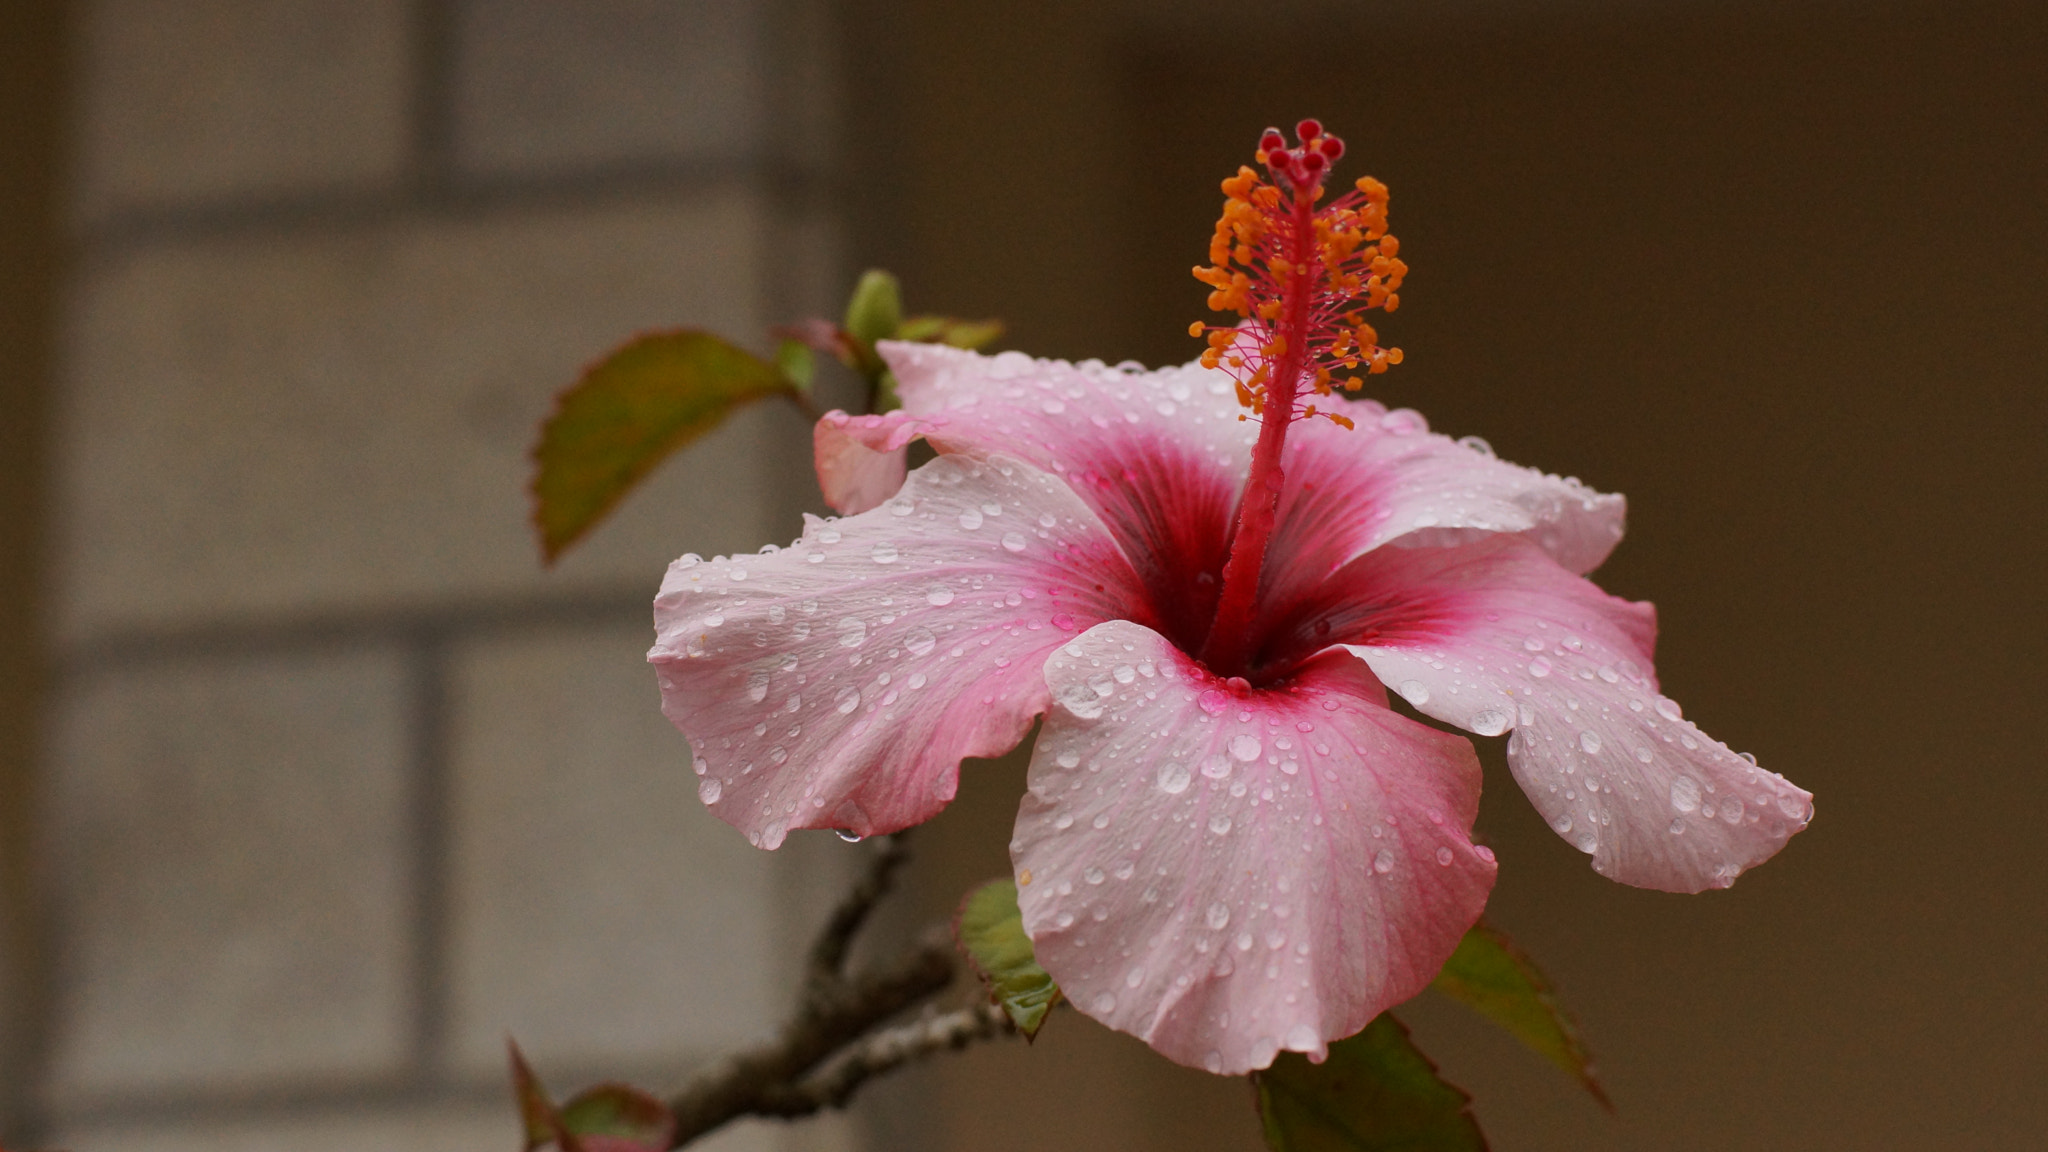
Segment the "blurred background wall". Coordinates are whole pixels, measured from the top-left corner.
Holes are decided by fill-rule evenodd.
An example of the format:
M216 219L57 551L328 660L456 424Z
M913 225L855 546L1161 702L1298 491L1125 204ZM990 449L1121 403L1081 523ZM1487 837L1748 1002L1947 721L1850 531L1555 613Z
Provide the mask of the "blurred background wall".
M5 702L0 780L1 991L27 1007L1 1041L19 1131L71 1149L507 1148L500 1042L511 1030L559 1086L603 1075L663 1082L780 1014L790 952L847 859L829 837L765 857L701 812L643 666L647 601L667 558L787 539L809 495L804 428L755 412L661 476L557 572L542 572L523 528L524 451L547 397L594 354L645 326L702 323L759 344L766 325L833 308L860 265L902 272L913 309L1004 317L1012 345L1044 355L1183 360L1217 181L1247 159L1258 128L1318 114L1352 145L1344 170L1387 179L1412 279L1384 332L1410 355L1375 391L1499 452L1631 496L1632 531L1601 580L1662 608L1664 683L1708 729L1818 794L1815 826L1729 892L1683 899L1612 886L1532 816L1491 746L1481 829L1503 861L1491 915L1543 961L1589 1032L1620 1113L1610 1118L1547 1068L1453 1011L1422 1002L1410 1018L1503 1149L2000 1148L2048 1139L2039 755L2048 371L2036 346L2048 301L2048 15L2026 3L1470 0L1369 3L1019 0L35 0L12 9L7 225ZM736 1131L732 1149L1255 1149L1244 1085L1174 1068L1071 1013L1039 1041L945 1061L874 1089L854 1123ZM936 915L1003 859L1023 770L1015 758L968 768L960 800L926 834L915 902Z

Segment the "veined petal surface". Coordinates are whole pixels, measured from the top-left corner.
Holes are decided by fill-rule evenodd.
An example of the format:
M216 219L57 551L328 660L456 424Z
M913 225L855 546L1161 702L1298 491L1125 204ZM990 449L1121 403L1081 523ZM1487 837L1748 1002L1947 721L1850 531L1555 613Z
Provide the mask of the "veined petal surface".
M928 433L934 425L898 411L881 415L853 416L839 409L823 415L814 427L814 462L819 484L827 505L846 516L867 511L897 493L906 477L906 448L913 440Z
M1385 693L1361 665L1339 654L1306 667L1282 690L1253 690L1215 679L1148 627L1110 620L1053 652L1044 669L1054 703L1037 740L1012 849L1023 919L1042 963L1081 1012L1143 1039L1175 1061L1229 1075L1267 1066L1283 1047L1321 1057L1327 1046L1426 986L1484 906L1496 870L1492 854L1468 839L1480 789L1480 770L1469 742L1409 721L1384 707Z
M882 342L878 347L896 375L905 412L944 424L929 437L941 452L1013 454L1065 479L1111 529L1152 597L1152 610L1173 637L1200 637L1214 616L1218 574L1227 555L1230 527L1259 425L1243 418L1230 377L1194 364L1153 370L1037 359L1013 351L990 357L938 345Z
M1289 431L1282 501L1262 596L1270 602L1283 602L1300 596L1358 556L1399 538L1410 544L1450 544L1501 532L1525 535L1570 572L1585 574L1603 562L1624 534L1625 498L1596 492L1581 483L1498 460L1483 445L1430 432L1423 416L1409 409L1390 411L1374 401L1346 401L1331 397L1319 403L1348 417L1356 426L1348 430L1323 419L1304 419Z
M1134 599L1129 567L1098 519L1062 482L1012 458L944 458L922 467L881 507L843 520L810 520L802 539L779 551L703 561L688 555L671 566L655 605L657 641L648 656L659 674L665 715L690 739L702 800L762 847L777 847L790 829L830 827L866 835L897 830L933 816L954 795L961 758L999 754L1014 746L1049 699L1041 669L1046 653Z
M1361 558L1336 578L1381 604L1391 624L1348 648L1420 712L1486 736L1513 730L1507 757L1518 782L1553 829L1591 857L1596 871L1631 885L1681 892L1728 886L1743 871L1774 855L1813 815L1810 794L1705 735L1658 688L1649 660L1655 620L1650 606L1616 599L1561 568L1527 541L1504 536L1454 548L1384 548Z

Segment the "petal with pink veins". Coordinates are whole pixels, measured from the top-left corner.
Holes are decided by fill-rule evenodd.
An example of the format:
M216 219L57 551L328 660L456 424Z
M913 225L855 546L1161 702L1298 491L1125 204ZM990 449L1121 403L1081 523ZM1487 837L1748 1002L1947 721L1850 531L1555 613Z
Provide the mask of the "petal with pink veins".
M1410 410L1389 411L1374 401L1322 401L1324 407L1351 417L1356 427L1348 430L1321 419L1302 420L1289 432L1282 503L1271 555L1284 561L1267 566L1266 596L1284 601L1315 585L1353 559L1399 537L1412 544L1452 544L1495 533L1524 534L1569 571L1585 574L1604 561L1624 533L1625 498L1596 492L1577 481L1500 461L1486 448L1430 432L1423 416Z
M944 424L928 436L941 453L1010 454L1063 477L1101 515L1152 595L1152 607L1167 632L1178 637L1200 636L1212 620L1231 524L1259 425L1243 417L1229 376L1194 364L1151 371L1037 359L1012 351L991 357L939 345L883 342L877 346L896 376L905 412Z
M877 507L902 487L906 473L906 448L912 441L927 434L936 425L898 411L882 415L852 416L839 409L823 415L814 427L814 453L816 474L827 505L847 516Z
M654 606L658 640L648 656L659 674L665 714L691 741L701 797L715 813L771 849L793 828L841 828L860 835L891 832L931 817L954 795L961 758L996 755L1014 746L1049 700L1041 669L1046 654L1092 624L1118 614L1132 593L1129 567L1095 515L1060 481L1018 461L998 457L983 461L947 457L920 468L884 506L843 520L810 519L803 537L788 548L706 561L688 555L671 566Z
M1632 885L1684 893L1729 885L1743 871L1771 857L1813 817L1812 795L1703 734L1658 688L1649 657L1655 627L1652 607L1609 596L1520 539L1501 538L1454 548L1383 548L1361 558L1336 579L1382 614L1376 635L1349 646L1381 680L1425 714L1489 737L1513 729L1507 755L1516 779L1552 828L1592 858L1597 872Z
M1024 922L1040 961L1080 1011L1138 1037L1177 1062L1231 1075L1267 1066L1282 1048L1322 1057L1329 1041L1357 1032L1381 1011L1426 987L1482 909L1496 870L1491 852L1470 842L1481 776L1470 743L1405 719L1384 707L1385 693L1361 665L1341 655L1314 662L1281 688L1258 691L1215 679L1148 627L1110 620L1054 652L1044 667L1053 702L1036 745L1012 849Z

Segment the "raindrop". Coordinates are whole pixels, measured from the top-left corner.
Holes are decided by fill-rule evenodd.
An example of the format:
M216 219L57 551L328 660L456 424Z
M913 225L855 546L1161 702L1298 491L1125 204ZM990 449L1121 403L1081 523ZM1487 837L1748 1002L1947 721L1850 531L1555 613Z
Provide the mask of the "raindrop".
M1414 679L1407 679L1400 682L1397 688L1398 693L1413 706L1420 707L1426 704L1430 698L1429 688L1421 681Z
M1091 1000L1091 1009L1098 1014L1107 1014L1113 1012L1116 1006L1116 1001L1114 996L1108 993L1099 993Z
M770 676L766 670L758 670L749 674L747 685L747 694L749 699L757 704L764 701L767 694Z
M972 507L959 514L958 520L962 528L969 531L976 530L982 526L984 519L981 512Z
M858 647L866 640L867 626L863 619L849 616L840 620L838 627L840 645L847 647Z
M1089 867L1084 872L1083 877L1085 882L1091 885L1100 885L1107 877L1103 870L1097 867Z
M871 550L871 557L875 563L883 565L894 564L900 557L900 553L896 545L888 541L883 541L875 544Z
M850 685L841 689L835 696L835 708L841 715L850 714L858 708L861 702L861 695L858 689Z
M1208 908L1206 914L1206 923L1210 929L1219 931L1227 927L1231 915L1230 910L1223 902L1214 902Z
M1572 829L1574 823L1570 813L1558 815L1552 822L1552 826L1560 835L1569 833Z
M1247 733L1243 733L1234 737L1230 744L1230 752L1237 760L1248 763L1257 760L1263 752L1262 744L1258 737Z
M1435 853L1435 857L1439 865L1448 867L1452 864L1454 857L1452 850L1447 847L1439 847Z
M1470 729L1477 734L1490 737L1499 736L1508 729L1508 715L1499 709L1486 709L1474 714L1469 723Z
M1383 875L1391 872L1394 866L1395 861L1393 853L1387 849L1381 849L1376 854L1373 860L1373 867L1376 872Z
M1579 736L1580 747L1589 755L1600 753L1602 745L1601 737L1596 733L1590 730L1582 730Z
M1701 793L1699 783L1688 775L1679 775L1672 780L1670 787L1670 804L1679 813L1689 813L1700 807Z
M1655 709L1660 716L1670 721L1679 721L1682 717L1682 710L1676 702L1667 697L1660 696L1655 705Z
M1023 552L1027 543L1025 538L1021 533L1012 531L1004 534L1001 540L1001 544L1004 549L1013 553Z
M898 517L907 517L915 511L915 501L908 497L900 496L888 502L891 514Z
M1184 792L1191 784L1191 775L1186 767L1178 763L1170 762L1159 769L1157 781L1159 789L1169 794L1178 794Z
M936 607L943 607L953 602L955 595L951 589L942 585L935 585L927 592L926 599L929 604Z
M1079 719L1092 719L1100 717L1105 709L1102 699L1088 684L1068 684L1057 693L1058 701Z
M1078 753L1070 749L1060 752L1056 757L1056 762L1061 768L1070 769L1077 767L1081 761Z
M700 800L707 805L714 805L720 800L722 793L722 785L716 777L707 777L700 782L699 791Z
M921 657L929 654L936 646L936 638L930 629L920 626L912 630L904 637L903 644L905 649L915 656Z
M1203 760L1200 766L1200 770L1203 776L1213 779L1222 779L1230 775L1231 769L1231 764L1225 757L1219 754L1212 753Z
M860 843L864 838L863 836L846 829L833 829L834 833L843 841L850 843Z
M1229 816L1222 814L1218 814L1211 817L1208 823L1209 830L1213 833L1219 835L1224 835L1228 833L1233 825Z
M1205 713L1212 715L1221 714L1226 708L1228 704L1228 696L1218 689L1211 688L1203 691L1198 698L1199 705Z
M1527 669L1530 675L1540 678L1548 675L1551 671L1553 666L1547 658L1539 656L1530 661Z
M1120 665L1112 670L1112 677L1120 684L1130 684L1136 679L1137 673L1135 668L1130 665Z

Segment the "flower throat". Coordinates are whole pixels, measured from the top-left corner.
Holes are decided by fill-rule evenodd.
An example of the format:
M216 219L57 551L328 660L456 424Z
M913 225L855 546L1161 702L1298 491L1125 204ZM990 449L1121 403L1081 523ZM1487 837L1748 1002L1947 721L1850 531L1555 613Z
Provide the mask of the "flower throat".
M1325 179L1345 146L1312 118L1296 125L1297 145L1290 148L1278 128L1265 130L1255 155L1268 177L1245 165L1221 184L1226 199L1211 241L1208 265L1194 268L1194 276L1212 288L1207 306L1241 318L1232 325L1193 323L1189 334L1207 337L1203 366L1222 369L1233 378L1246 417L1261 421L1248 479L1234 521L1217 610L1199 657L1209 669L1225 676L1240 673L1254 644L1251 629L1264 556L1274 530L1283 483L1282 452L1288 428L1295 420L1324 418L1349 429L1353 423L1339 412L1319 409L1314 398L1362 387L1360 372L1377 375L1403 359L1400 348L1382 348L1366 311L1396 311L1406 266L1398 257L1398 240L1386 232L1388 188L1369 176L1324 206Z

